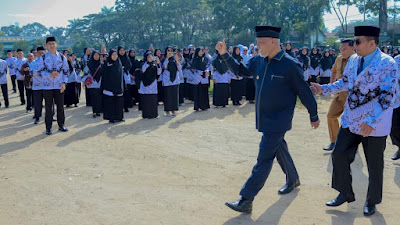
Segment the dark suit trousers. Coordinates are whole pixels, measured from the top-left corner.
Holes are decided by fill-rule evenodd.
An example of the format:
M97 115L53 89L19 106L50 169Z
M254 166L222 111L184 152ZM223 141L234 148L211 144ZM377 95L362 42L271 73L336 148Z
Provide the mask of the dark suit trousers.
M286 132L275 132L273 133L264 133L260 144L259 152L256 165L253 168L251 175L248 179L243 186L241 190L240 195L248 199L253 199L263 187L269 175L272 168L273 162L276 157L283 171L286 175L286 179L288 183L293 182L298 178L298 174L293 161L290 154L288 150L287 144L284 138Z
M52 90L44 90L43 92L43 96L45 100L45 119L46 129L51 129L52 125L53 111L53 103L55 103L57 108L57 118L58 126L60 127L64 126L65 121L64 108L64 93L60 93L60 89L56 89Z
M353 133L347 128L342 128L341 126L338 136L335 148L332 154L333 171L332 176L332 187L348 198L350 197L354 197L354 193L352 187L352 178L350 165L354 161L358 146L362 143L369 173L369 183L367 195L367 200L369 204L378 204L382 201L383 179L383 173L384 163L383 159L386 146L386 140L387 136L379 137L363 137Z

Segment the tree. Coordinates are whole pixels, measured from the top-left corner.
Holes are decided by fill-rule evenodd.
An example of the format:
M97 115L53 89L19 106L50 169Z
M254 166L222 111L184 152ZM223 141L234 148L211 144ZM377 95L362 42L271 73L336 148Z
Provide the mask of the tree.
M380 26L382 32L387 32L387 25L388 15L387 0L355 0L355 3L360 12L364 13L364 15L367 14L371 14L375 16L378 15L379 17L379 28Z
M24 52L29 52L30 48L30 47L29 43L24 40L20 41L18 41L13 44L13 48L16 49L20 49Z
M7 36L21 36L23 31L23 30L20 26L19 28L19 24L14 24L16 25L5 26L1 27L1 31L3 31L6 35Z
M345 33L345 35L348 31L347 29L348 27L348 20L347 22L349 7L355 3L351 0L329 0L330 5L339 20L343 33Z
M33 48L36 48L40 46L44 46L45 44L45 43L44 39L36 39L32 44Z
M22 27L23 31L22 30L22 35L25 36L44 37L48 31L47 27L37 22L35 22L26 25Z

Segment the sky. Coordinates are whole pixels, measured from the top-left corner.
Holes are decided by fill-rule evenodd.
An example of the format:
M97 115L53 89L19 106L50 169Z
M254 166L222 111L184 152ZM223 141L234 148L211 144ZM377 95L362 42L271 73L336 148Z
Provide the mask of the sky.
M60 26L64 27L68 25L68 20L71 20L75 18L81 18L86 15L100 12L101 8L104 6L110 7L114 5L115 0L67 0L69 1L61 0L0 0L0 26L6 26L18 23L22 26L34 22L38 22L48 27L53 26ZM332 10L332 13L326 13L324 17L325 25L330 31L341 24ZM356 7L353 6L349 8L348 17L349 22L352 20L362 20L363 16ZM388 7L393 6L393 0L388 0ZM400 7L399 2L397 7Z

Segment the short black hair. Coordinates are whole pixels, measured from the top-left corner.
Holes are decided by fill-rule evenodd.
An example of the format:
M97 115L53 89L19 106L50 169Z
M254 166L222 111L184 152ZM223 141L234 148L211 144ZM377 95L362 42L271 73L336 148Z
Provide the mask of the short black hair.
M377 46L379 43L379 37L371 36L366 36L366 38L368 41L373 40L374 40Z
M353 45L354 47L354 40L350 39L345 39L341 41L341 44L345 43L349 43L347 44L352 47Z

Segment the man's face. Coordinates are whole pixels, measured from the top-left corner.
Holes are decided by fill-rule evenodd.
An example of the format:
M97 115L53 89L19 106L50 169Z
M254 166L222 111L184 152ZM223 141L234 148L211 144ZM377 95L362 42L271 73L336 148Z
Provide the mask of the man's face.
M8 52L7 55L8 58L11 58L12 57L12 53L10 52Z
M366 36L356 36L354 40L355 40L354 45L358 55L365 57L366 56L372 52L376 47L375 41L373 39L369 40L368 39Z
M273 46L273 38L267 37L257 37L257 47L261 56L264 57L268 57L269 53L270 53Z
M34 55L31 53L30 52L27 56L28 61L31 62L34 60Z
M39 52L38 50L39 57L45 54L46 51L44 50L40 50Z
M57 43L55 41L51 41L46 44L47 48L48 49L50 50L48 51L53 51L53 52L57 50Z
M340 51L342 55L343 58L346 59L350 58L351 55L354 54L354 47L349 45L349 43L342 43L340 46Z
M21 51L17 52L17 54L18 58L22 59L24 57L24 53Z

